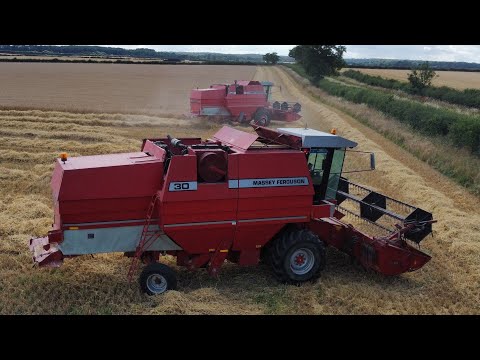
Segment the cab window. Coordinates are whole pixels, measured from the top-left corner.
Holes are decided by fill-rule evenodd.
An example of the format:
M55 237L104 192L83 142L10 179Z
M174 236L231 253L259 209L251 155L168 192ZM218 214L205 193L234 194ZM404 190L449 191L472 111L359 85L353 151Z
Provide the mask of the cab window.
M312 180L313 184L319 187L322 183L325 167L327 155L327 149L315 149L310 152L308 159L308 166Z
M339 181L342 171L345 154L345 149L336 149L334 152L328 180L326 195L326 199L335 199L338 187Z

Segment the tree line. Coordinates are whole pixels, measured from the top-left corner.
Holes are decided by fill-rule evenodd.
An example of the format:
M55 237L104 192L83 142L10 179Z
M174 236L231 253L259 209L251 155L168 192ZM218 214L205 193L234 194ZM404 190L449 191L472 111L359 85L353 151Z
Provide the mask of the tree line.
M424 87L421 91L414 87L411 82L404 82L392 79L387 79L380 76L376 76L365 74L359 71L350 69L342 73L342 75L366 84L395 90L400 90L412 94L418 94L450 103L475 108L480 108L480 89L471 89L459 90L444 86L439 87L431 86Z
M393 95L372 89L361 88L335 83L323 78L328 75L338 75L338 70L345 65L343 54L346 50L345 46L325 45L301 45L292 49L289 54L297 63L293 68L308 79L315 85L332 95L344 98L355 103L363 103L412 126L413 129L421 131L424 135L444 136L450 139L455 146L468 148L473 154L480 156L480 116L473 116L442 108L436 108L413 101L395 99ZM393 88L400 86L413 93L427 96L434 94L441 94L442 88L435 88L431 86L432 79L436 76L435 70L431 69L428 62L424 62L412 69L408 76L409 84L366 75L359 72L349 71L360 79L370 79L373 84ZM478 101L478 90L463 91L465 101Z
M106 57L124 57L139 58L143 59L147 58L151 59L176 60L180 61L184 60L214 62L212 61L225 62L250 62L260 64L265 62L261 54L228 54L201 52L193 53L156 51L148 48L128 49L112 47L73 45L58 46L48 45L0 45L0 53L16 55L47 56L83 56ZM292 59L286 56L279 56L278 61L292 61Z
M11 58L0 58L0 62L14 62L37 63L81 63L118 64L137 64L160 65L192 65L192 63L167 60L144 60L138 61L123 59L109 59L111 58L100 59L96 58L82 59L54 58L18 58L15 57ZM259 63L244 61L199 61L198 64L205 65L238 65L257 66Z
M480 116L469 115L442 108L436 108L413 101L399 99L395 99L393 95L373 89L361 88L335 83L326 79L318 81L317 86L332 95L340 97L355 103L363 103L369 106L395 118L401 122L409 124L413 129L430 136L444 136L450 139L455 146L468 149L475 155L480 156Z
M408 70L414 67L421 65L424 61L416 60L381 59L356 59L346 58L345 61L347 67L370 68L393 69L406 69ZM430 67L435 70L456 71L480 71L480 63L459 62L441 61L430 61Z

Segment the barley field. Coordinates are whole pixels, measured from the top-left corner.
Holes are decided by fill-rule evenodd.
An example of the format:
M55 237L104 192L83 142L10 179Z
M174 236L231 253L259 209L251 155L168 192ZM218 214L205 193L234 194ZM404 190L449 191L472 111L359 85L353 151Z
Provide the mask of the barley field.
M189 112L189 90L195 87L207 87L213 83L231 82L236 79L251 79L255 72L255 66L226 66L194 65L155 65L106 64L31 63L0 63L0 108L11 109L37 109L81 112L118 113L132 113L152 115L177 114L184 114Z
M432 82L434 86L446 86L462 90L468 88L480 89L480 72L438 71L436 72L438 76ZM407 75L411 70L383 69L370 69L352 68L352 70L357 70L366 74L403 81L408 82Z
M478 199L399 147L344 113L314 99L305 84L284 69L271 67L185 66L150 66L154 69L137 69L148 65L46 64L44 72L54 76L54 66L89 67L105 66L105 72L115 84L124 83L120 93L110 94L116 87L106 81L105 90L101 91L102 81L93 76L84 79L79 73L68 81L60 78L49 81L40 66L35 76L44 78L42 92L18 86L11 91L4 83L15 84L15 78L27 85L32 80L22 79L23 73L5 72L4 65L29 65L7 63L0 66L0 173L0 314L465 314L480 314L480 214ZM280 86L273 94L275 98L302 102L302 114L309 127L326 131L335 126L339 134L359 143L359 150L376 152L378 170L349 177L389 195L432 211L439 223L434 226L434 237L425 239L421 247L434 257L422 270L396 277L385 277L352 265L347 257L333 249L328 250L326 268L317 282L294 286L278 284L266 266L244 267L226 263L218 279L210 278L204 270L192 272L176 266L173 258L164 258L178 273L179 289L160 296L149 297L140 293L136 282L127 282L129 260L121 254L107 254L66 259L63 266L57 269L33 269L27 244L30 236L43 236L49 230L53 217L49 183L55 157L64 150L72 156L134 151L140 148L142 138L166 135L209 137L223 124L186 118L182 115L188 107L188 90L193 86L206 86L213 82L237 79L242 77L273 81ZM150 81L140 76L163 68L165 80L157 75L155 88L164 91L150 106L151 113L141 109L148 101L140 95L149 92L142 87ZM47 93L56 94L52 110L48 110ZM106 68L114 66L125 68L125 79L116 70ZM63 69L62 76L69 77L76 69ZM95 96L88 94L89 83L95 85ZM130 101L129 106L131 113L126 112L123 101ZM79 103L71 93L82 94ZM109 110L99 105L104 101L110 105ZM6 104L13 97L17 103Z

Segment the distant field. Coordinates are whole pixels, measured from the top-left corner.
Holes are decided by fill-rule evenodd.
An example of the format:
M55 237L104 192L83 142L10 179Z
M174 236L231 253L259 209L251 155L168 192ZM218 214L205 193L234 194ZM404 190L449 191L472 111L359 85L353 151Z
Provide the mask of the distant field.
M434 79L433 84L436 86L447 86L458 89L475 88L480 88L480 72L467 72L445 71L437 71L438 77ZM370 75L380 76L386 78L390 78L402 81L407 81L407 74L411 71L409 70L381 69L364 69L356 68L352 70L357 70Z
M171 65L154 66L150 65L110 64L25 63L0 63L0 108L32 109L55 110L81 112L104 112L154 114L188 113L189 109L189 99L190 89L194 87L208 87L211 83L230 82L236 79L248 80L254 78L255 66L231 66L191 65L187 66Z
M105 61L109 62L117 60L121 60L130 61L141 63L145 61L151 61L162 62L162 59L146 58L118 57L94 56L54 56L50 55L46 56L32 55L31 56L27 55L5 54L0 53L0 60L12 60L14 59L22 61L31 60L46 60L50 61L54 59L65 61L86 61L90 60L96 62L100 62Z

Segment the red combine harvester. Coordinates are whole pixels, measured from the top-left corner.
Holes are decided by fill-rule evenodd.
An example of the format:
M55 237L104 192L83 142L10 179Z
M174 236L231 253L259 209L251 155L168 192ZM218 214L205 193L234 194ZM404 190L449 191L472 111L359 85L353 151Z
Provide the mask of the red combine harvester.
M198 89L191 90L190 100L191 114L198 116L232 119L241 123L247 123L252 121L257 125L264 126L268 126L271 120L275 120L289 122L295 121L301 118L299 114L301 107L300 103L282 102L276 101L271 104L271 94L273 83L269 82L261 82L260 81L235 81L234 84L215 84L205 89Z
M57 160L51 183L54 202L54 225L46 237L31 239L30 244L34 262L41 266L59 267L65 258L96 253L121 252L133 258L128 274L130 280L141 262L146 264L140 276L140 286L147 294L159 294L176 287L176 276L171 268L158 262L161 255L169 254L177 257L177 264L191 269L206 268L211 275L216 275L225 260L242 265L255 265L261 260L271 266L276 277L281 281L295 284L317 278L325 265L325 247L332 246L349 255L365 267L386 275L396 275L419 269L430 260L430 256L419 250L418 243L432 232L432 214L350 182L341 175L346 151L358 144L339 136L311 129L293 128L270 129L254 125L256 134L244 132L225 126L210 139L203 141L199 138L165 138L144 140L141 152L67 158L65 154ZM345 214L355 214L384 233L378 236L369 235L342 220ZM392 219L393 223L388 226L385 220Z

